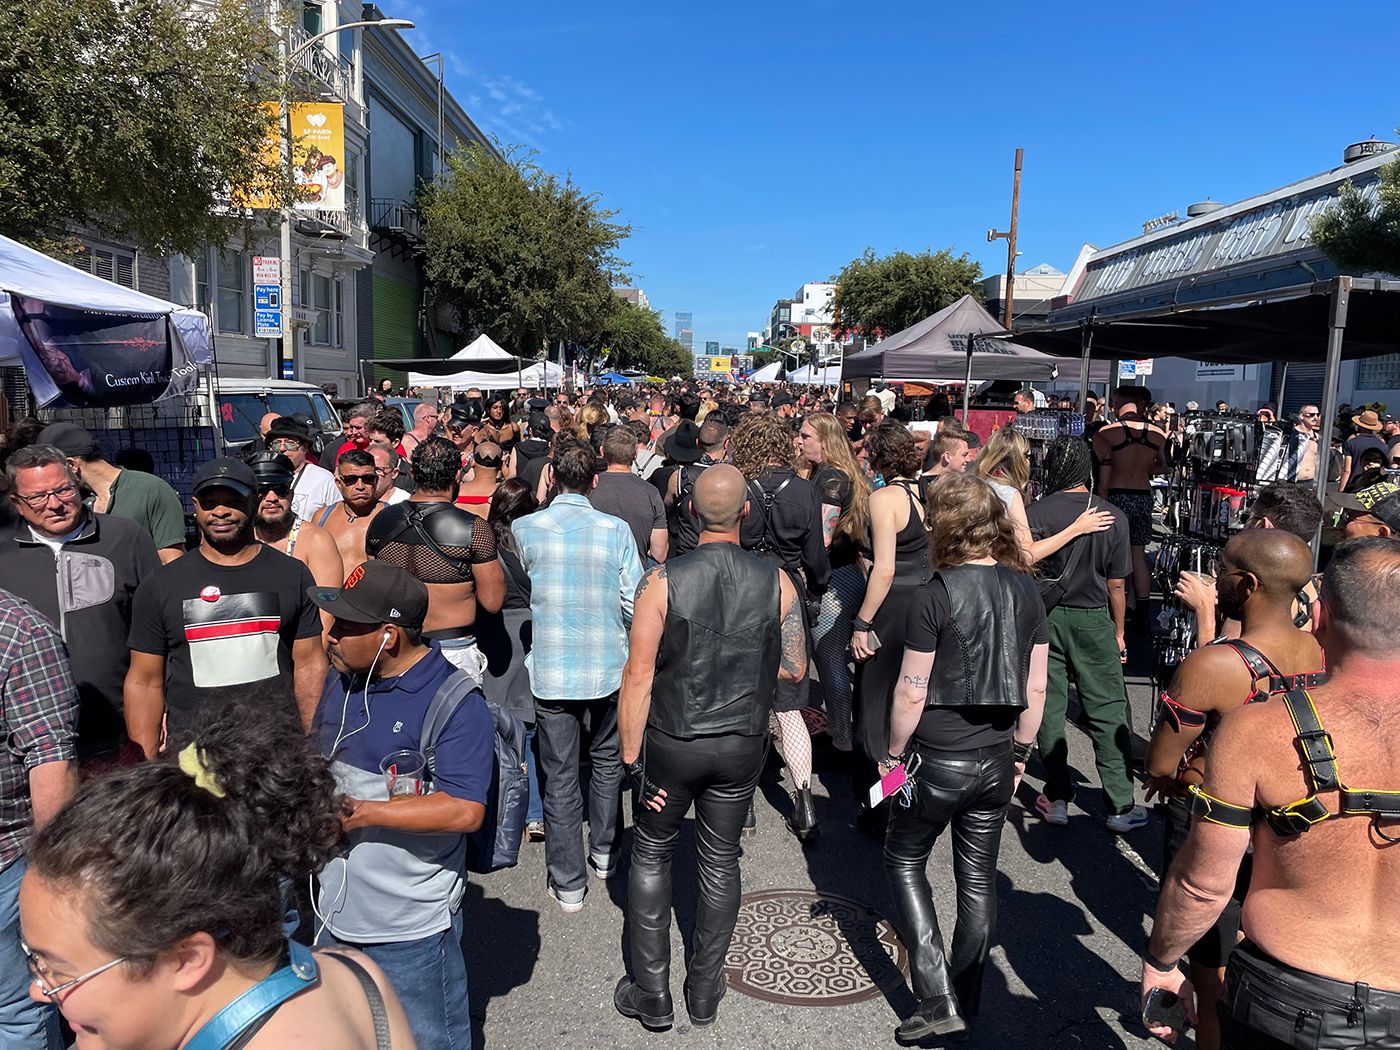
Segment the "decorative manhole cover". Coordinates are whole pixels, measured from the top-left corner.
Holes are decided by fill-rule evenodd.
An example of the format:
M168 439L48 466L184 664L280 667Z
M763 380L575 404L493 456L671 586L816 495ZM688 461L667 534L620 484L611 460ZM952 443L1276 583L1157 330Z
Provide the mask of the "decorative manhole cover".
M902 981L908 957L891 924L866 906L849 898L800 890L767 890L743 895L733 940L725 963L729 986L760 1000L787 1005L808 1006L844 1005L876 997L885 989Z

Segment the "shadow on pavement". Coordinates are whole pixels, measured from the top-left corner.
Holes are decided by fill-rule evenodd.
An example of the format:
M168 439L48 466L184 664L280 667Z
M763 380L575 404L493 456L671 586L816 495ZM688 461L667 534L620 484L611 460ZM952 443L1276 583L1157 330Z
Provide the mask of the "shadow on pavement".
M462 945L466 963L474 1046L479 1050L486 1048L484 1025L487 1010L491 1000L508 994L512 989L526 985L531 979L541 948L538 911L510 907L499 899L485 894L481 885L468 881L462 907L470 919L470 926L464 930Z

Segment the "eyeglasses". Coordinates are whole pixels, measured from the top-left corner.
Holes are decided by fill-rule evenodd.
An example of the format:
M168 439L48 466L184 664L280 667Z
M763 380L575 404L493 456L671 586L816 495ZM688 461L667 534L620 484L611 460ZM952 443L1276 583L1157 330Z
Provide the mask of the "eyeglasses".
M301 443L294 439L278 439L268 443L269 450L279 452L295 451L301 447Z
M51 499L56 499L61 503L66 503L76 495L78 489L72 484L67 484L55 489L31 495L25 495L15 494L17 498L33 509L42 509L46 507Z
M258 491L260 496L270 491L280 498L286 498L292 493L292 486L288 483L281 484L259 484Z
M360 485L369 486L373 486L378 472L377 469L375 473L351 475L338 475L338 480L347 487L354 487Z
M50 987L47 982L50 976L46 968L28 946L21 940L21 948L26 957L32 983L37 984L40 991L46 998L55 1001L61 994L130 959L125 956L119 957L71 980L62 983L56 986Z

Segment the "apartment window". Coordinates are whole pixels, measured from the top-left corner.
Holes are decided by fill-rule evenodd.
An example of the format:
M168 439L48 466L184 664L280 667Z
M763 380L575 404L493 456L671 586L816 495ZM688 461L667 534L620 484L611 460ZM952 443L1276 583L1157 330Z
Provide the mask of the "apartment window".
M346 329L345 296L345 281L341 278L336 278L333 284L334 300L334 343L338 346L344 346L348 343L345 337Z
M79 253L73 262L74 266L99 277L131 288L135 288L135 253L111 248L99 248L89 246Z
M1359 389L1400 389L1400 354L1389 354L1361 361L1358 365L1355 386Z
M302 25L306 32L312 36L319 35L323 30L323 19L322 4L315 2L303 2Z
M211 314L209 287L209 261L207 251L200 251L194 257L195 307L207 315Z
M331 277L303 269L301 273L301 305L314 313L314 320L305 339L309 344L321 346L331 346L331 329L333 308L332 287L334 283Z
M247 295L246 259L242 253L232 252L220 252L217 258L216 270L217 290L217 309L216 316L218 331L226 333L241 334L245 332L245 306Z
M361 158L357 152L347 149L344 168L347 217L352 222L360 221L362 214L360 209L358 172Z

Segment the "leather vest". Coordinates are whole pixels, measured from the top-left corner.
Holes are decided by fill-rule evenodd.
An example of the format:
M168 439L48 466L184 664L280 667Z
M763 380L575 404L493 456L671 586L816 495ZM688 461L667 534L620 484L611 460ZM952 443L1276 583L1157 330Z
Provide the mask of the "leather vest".
M936 651L928 698L928 706L1000 706L1020 709L1026 706L1026 686L1031 652L1039 619L1044 616L1043 603L1031 577L999 566L969 564L939 570L933 575L947 590L951 612L950 622L943 626Z
M728 542L708 543L665 564L668 607L657 662L649 724L669 735L682 738L719 734L762 735L767 729L781 655L779 570L774 565Z

